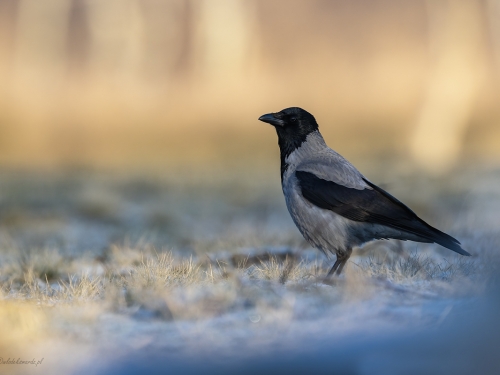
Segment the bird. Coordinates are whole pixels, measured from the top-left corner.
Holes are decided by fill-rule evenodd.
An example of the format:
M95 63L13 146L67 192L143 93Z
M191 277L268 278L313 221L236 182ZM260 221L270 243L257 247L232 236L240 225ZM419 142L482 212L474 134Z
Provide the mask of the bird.
M424 243L436 243L461 255L470 256L461 246L460 242L451 236L433 227L420 218L407 206L390 194L367 179L348 161L338 153L327 146L314 116L302 108L290 107L275 113L260 115L259 120L273 126L277 133L281 164L281 182L287 208L296 226L308 243L321 251L326 255L336 255L336 260L326 277L327 278L334 274L340 275L354 248L374 240L390 239L407 240Z

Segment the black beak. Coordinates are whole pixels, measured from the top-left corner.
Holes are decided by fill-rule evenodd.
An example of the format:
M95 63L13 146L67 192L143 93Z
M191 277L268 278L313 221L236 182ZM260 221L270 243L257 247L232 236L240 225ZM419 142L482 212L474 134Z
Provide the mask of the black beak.
M269 114L262 115L258 120L268 123L274 126L278 126L283 127L284 125L284 121L276 117L275 117L273 113L269 113Z

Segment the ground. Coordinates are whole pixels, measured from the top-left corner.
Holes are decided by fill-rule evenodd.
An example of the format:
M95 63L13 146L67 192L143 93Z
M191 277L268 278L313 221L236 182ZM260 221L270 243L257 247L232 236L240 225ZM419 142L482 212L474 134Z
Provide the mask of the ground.
M436 179L398 169L379 171L373 179L403 201L430 223L459 239L472 257L463 257L437 245L395 241L377 241L355 251L342 276L325 283L324 276L333 262L304 242L288 215L279 186L279 176L237 174L185 176L147 173L61 172L34 173L5 171L0 182L0 320L3 326L0 341L0 362L15 359L42 361L41 365L0 364L0 370L12 373L139 373L140 365L165 366L165 357L172 368L197 371L203 358L210 358L207 370L231 363L279 363L303 357L299 367L331 346L329 360L340 358L338 353L363 353L369 345L394 347L396 340L416 332L442 333L447 325L452 332L465 332L468 326L456 317L457 311L470 313L489 296L499 265L500 170L472 167ZM383 361L373 364L370 355L353 368L348 355L341 357L351 373L370 373L371 368L384 368Z

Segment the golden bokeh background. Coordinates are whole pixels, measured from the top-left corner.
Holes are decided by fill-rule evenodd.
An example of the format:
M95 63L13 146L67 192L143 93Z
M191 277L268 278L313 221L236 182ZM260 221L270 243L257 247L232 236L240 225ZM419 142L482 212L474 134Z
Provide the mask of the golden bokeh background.
M268 126L256 120L261 114L299 105L315 115L328 144L352 160L385 157L402 160L429 172L441 173L464 162L500 163L500 0L360 0L354 1L222 0L0 0L0 164L6 168L160 168L252 165L275 168L278 162L276 136Z

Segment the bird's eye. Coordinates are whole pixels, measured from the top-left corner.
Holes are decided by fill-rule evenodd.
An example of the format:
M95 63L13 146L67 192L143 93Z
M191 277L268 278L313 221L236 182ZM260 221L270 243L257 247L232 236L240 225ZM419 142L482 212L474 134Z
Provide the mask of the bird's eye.
M294 122L298 119L296 117L292 117L290 120L292 122Z

